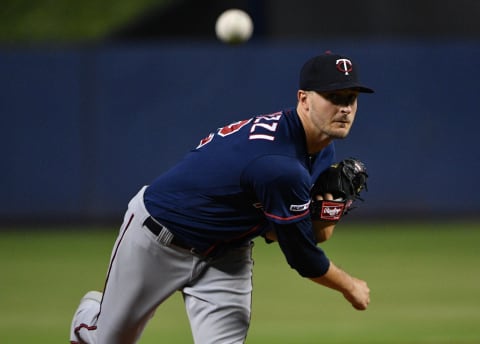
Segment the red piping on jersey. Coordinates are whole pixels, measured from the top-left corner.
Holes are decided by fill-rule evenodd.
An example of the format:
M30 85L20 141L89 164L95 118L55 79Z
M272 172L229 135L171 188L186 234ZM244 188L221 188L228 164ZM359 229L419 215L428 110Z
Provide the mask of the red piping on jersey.
M272 214L268 213L264 211L264 213L267 217L274 218L274 219L286 221L296 219L304 216L309 213L309 210L306 211L300 214L294 216L286 217L282 217Z

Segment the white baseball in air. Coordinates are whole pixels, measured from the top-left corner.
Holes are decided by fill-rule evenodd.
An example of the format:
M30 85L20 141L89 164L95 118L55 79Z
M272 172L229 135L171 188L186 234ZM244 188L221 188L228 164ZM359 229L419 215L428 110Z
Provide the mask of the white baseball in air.
M230 9L223 12L217 19L215 29L216 34L219 40L225 43L234 44L244 43L250 39L252 35L254 26L251 18L245 11L238 9Z

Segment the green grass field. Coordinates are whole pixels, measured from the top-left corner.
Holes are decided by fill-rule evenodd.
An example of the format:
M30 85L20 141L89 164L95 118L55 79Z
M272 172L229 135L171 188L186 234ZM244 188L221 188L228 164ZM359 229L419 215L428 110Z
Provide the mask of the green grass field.
M256 241L255 254L254 296L252 323L247 344L316 343L480 343L480 257L478 247L480 243L480 224L470 223L456 224L357 224L346 222L338 226L332 239L323 246L333 261L354 275L367 280L371 289L372 303L366 312L355 311L340 294L301 278L289 268L276 244L267 245L261 240ZM110 252L117 229L89 229L50 230L46 229L0 231L0 344L45 343L67 343L71 318L81 296L90 289L101 289ZM159 309L139 343L193 343L180 295L176 295Z

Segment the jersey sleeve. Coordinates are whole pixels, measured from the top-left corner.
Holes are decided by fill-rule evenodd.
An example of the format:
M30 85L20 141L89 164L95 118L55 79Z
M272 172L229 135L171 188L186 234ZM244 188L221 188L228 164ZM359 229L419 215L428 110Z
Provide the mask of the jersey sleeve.
M255 160L246 168L242 176L242 182L244 186L252 190L259 203L260 203L266 217L269 221L280 224L285 224L297 222L309 216L309 210L310 198L309 193L311 178L305 167L301 165L299 161L291 157L278 155L266 155Z
M284 225L274 224L273 226L277 236L280 247L289 265L299 273L302 277L319 277L325 274L329 270L330 262L323 250L316 245L313 234L311 220L305 219L297 223Z

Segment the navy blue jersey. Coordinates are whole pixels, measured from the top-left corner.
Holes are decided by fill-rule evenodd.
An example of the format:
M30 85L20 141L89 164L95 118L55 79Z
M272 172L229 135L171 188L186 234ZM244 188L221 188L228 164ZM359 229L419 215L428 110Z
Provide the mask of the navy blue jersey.
M145 205L150 214L184 241L204 250L221 243L243 242L261 234L269 228L306 222L311 227L309 216L310 190L313 183L320 173L334 162L334 148L333 143L314 156L308 154L306 144L305 132L295 109L289 109L277 113L262 115L234 123L218 129L205 138L175 166L154 180L145 192Z

